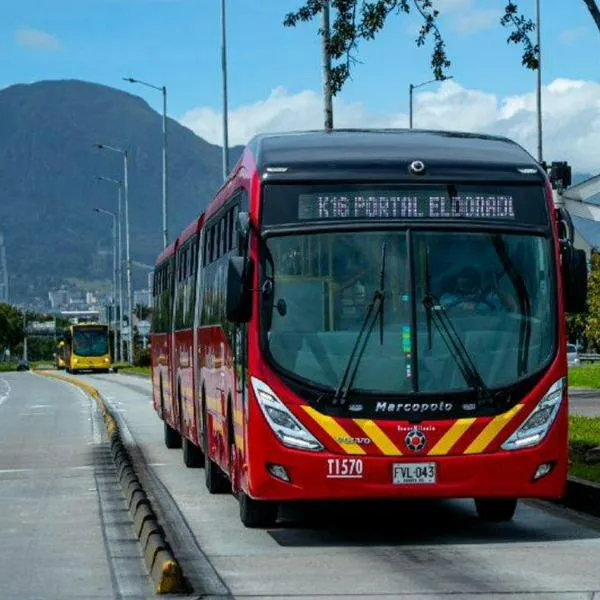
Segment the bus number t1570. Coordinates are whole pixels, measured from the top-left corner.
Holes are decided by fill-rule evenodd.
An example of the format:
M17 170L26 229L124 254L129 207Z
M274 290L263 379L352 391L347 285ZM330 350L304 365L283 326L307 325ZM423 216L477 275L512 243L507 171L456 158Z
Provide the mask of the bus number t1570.
M330 458L327 460L328 468L327 478L353 478L360 479L363 475L363 463L362 459L356 458Z

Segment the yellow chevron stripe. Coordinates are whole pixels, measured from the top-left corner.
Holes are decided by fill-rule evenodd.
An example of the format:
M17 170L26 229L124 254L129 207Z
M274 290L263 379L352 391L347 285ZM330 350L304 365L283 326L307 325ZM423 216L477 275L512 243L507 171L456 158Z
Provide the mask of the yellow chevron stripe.
M338 424L336 420L331 417L322 414L311 407L307 406L302 406L306 413L314 419L347 454L355 454L364 455L365 452L357 443L345 441L351 436Z
M466 419L458 419L427 454L432 455L446 455L463 435L471 426L476 420L475 418L468 418Z
M520 411L524 406L520 404L515 406L509 411L494 418L465 450L465 454L473 454L483 452L496 437L500 432Z
M369 419L354 419L355 422L375 444L384 455L391 456L400 456L403 454L400 450L376 423Z

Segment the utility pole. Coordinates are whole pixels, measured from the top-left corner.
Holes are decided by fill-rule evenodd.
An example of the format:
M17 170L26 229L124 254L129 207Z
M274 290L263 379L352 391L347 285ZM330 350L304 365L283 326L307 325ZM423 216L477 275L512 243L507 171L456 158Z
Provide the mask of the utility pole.
M540 19L540 0L536 0L536 23L537 45L537 57L538 61L537 76L537 118L538 140L538 160L541 164L543 160L542 120L542 97L541 52L541 42Z
M166 85L158 86L130 77L124 77L123 79L131 83L140 84L161 92L163 97L162 126L162 210L163 232L163 248L166 248L168 244L168 211L167 207L168 203L168 160L167 156L168 152L167 148L168 144L167 135L167 90Z
M329 51L330 33L330 0L323 0L322 11L322 27L323 31L322 38L323 66L324 90L324 122L325 130L329 131L333 129L333 114L332 97L331 74L331 56Z
M227 67L226 44L226 0L221 0L221 18L222 40L221 52L222 72L223 113L223 151L222 155L223 169L223 180L226 181L229 173L229 153L228 130L228 105L227 82Z

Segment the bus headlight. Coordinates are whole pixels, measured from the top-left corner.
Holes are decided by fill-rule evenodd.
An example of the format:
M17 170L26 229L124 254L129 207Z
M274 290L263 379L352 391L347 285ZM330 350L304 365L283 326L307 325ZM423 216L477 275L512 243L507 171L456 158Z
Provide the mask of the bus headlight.
M543 441L555 420L560 408L567 389L567 378L561 378L552 385L549 390L526 420L511 436L501 447L505 450L514 450L536 446Z
M279 399L268 385L256 378L252 377L251 382L260 407L270 427L285 446L296 449L315 451L322 451L324 447L296 418Z

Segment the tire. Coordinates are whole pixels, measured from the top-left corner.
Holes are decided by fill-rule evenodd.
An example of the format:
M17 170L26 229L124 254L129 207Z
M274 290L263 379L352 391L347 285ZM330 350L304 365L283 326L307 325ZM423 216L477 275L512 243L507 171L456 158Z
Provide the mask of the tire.
M220 494L228 491L229 483L226 477L217 464L210 458L208 444L207 419L207 414L205 402L203 400L203 441L204 459L205 481L205 486L210 494Z
M475 499L476 510L480 519L486 522L504 522L512 520L515 513L518 501L515 499Z
M165 446L169 449L176 449L181 448L182 442L180 434L168 424L166 420L163 421L164 427L164 440Z
M238 495L240 519L246 528L268 527L274 525L277 519L278 505L276 502L261 501L252 499L241 490Z
M201 449L185 437L182 440L182 451L183 461L186 467L191 468L200 468L204 466L204 455Z

